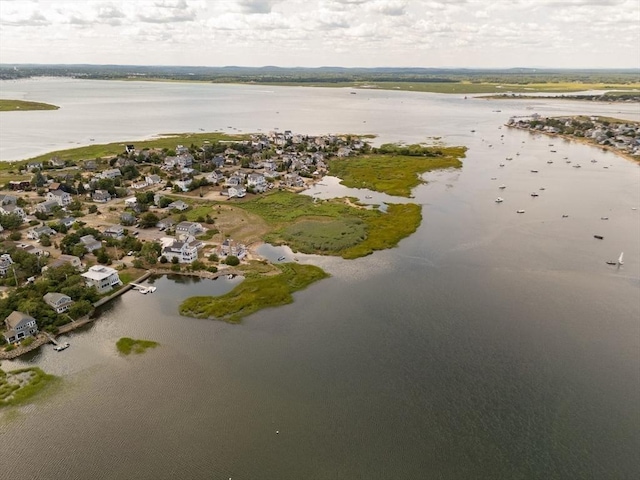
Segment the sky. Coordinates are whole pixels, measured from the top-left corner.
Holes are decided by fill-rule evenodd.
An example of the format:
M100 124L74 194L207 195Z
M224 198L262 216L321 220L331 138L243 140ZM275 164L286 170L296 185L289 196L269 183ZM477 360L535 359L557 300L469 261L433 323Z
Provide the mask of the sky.
M440 67L497 68L524 67L549 68L640 68L640 0L0 0L0 63L64 63L148 65L319 67L324 66L361 67Z

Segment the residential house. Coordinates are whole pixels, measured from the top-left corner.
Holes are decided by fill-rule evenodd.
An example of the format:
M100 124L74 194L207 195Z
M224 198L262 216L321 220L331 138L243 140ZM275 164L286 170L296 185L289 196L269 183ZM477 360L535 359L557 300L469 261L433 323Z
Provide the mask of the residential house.
M179 263L191 263L197 259L198 255L197 242L193 242L192 238L186 241L175 240L170 244L163 247L162 254L167 260L172 261L173 258L177 258Z
M17 197L12 195L2 194L0 194L0 205L6 205L13 204L13 205L17 204Z
M90 171L92 172L97 170L98 166L96 161L94 160L88 160L84 162L83 166L86 171Z
M177 224L175 228L175 232L176 236L180 236L189 235L194 236L205 231L201 223L184 221Z
M68 228L72 227L76 220L74 217L70 216L66 217L65 217L59 220L59 224L64 226L67 228Z
M17 215L24 220L26 218L26 214L22 208L14 204L9 204L7 205L0 205L0 215L6 215L15 214Z
M213 184L216 184L224 180L224 175L220 170L216 170L211 172L206 176L207 181Z
M40 256L42 255L49 256L49 252L46 252L46 255L44 250L34 245L28 244L23 244L25 243L21 244L18 244L17 247L21 249L30 254Z
M51 201L56 201L60 207L65 207L72 202L72 198L70 194L61 190L48 191L46 195L46 200Z
M31 316L21 312L13 311L9 316L5 318L4 322L7 330L4 333L5 340L9 343L15 343L27 337L36 335L38 331L36 320Z
M10 255L11 254L3 254L1 255L0 256L0 276L5 277L10 269L12 264L14 263Z
M98 173L97 177L107 179L114 179L122 176L120 169L116 168L112 169L109 169L105 170L99 174Z
M158 184L162 181L160 176L158 175L147 175L145 178L146 184L150 186Z
M81 236L80 241L84 246L88 252L93 252L103 247L101 241L95 239L93 235L86 235L82 237Z
M233 197L241 198L245 196L246 196L246 189L242 187L229 187L227 191L229 198L235 198Z
M54 200L47 200L45 201L37 204L35 208L36 212L43 213L48 215L52 213L55 207L59 207L58 201Z
M246 250L246 246L228 238L218 247L217 252L218 256L222 257L230 255L233 255L241 259L245 257L247 252Z
M92 194L92 200L97 203L105 203L111 200L111 196L107 191L101 190L95 190Z
M59 314L69 310L74 301L68 296L60 293L55 292L51 292L44 295L43 298L44 301Z
M61 168L65 166L65 161L61 159L58 157L52 157L49 161L49 165L52 167L57 168Z
M103 235L116 239L120 239L124 237L124 227L121 225L111 225L103 231Z
M35 169L42 170L43 166L42 162L30 162L26 164L26 170L29 172L33 171Z
M178 180L174 181L174 185L181 189L184 192L189 191L189 187L192 183L192 179L188 179L184 180Z
M225 185L227 188L230 187L236 187L240 186L244 183L244 179L240 176L235 174L225 180Z
M31 185L29 180L13 180L9 181L9 187L11 190L18 191L29 189Z
M57 232L48 226L44 225L44 226L33 227L27 231L27 238L34 240L39 240L42 235L46 235L51 236L56 234Z
M263 175L255 173L250 173L247 178L247 186L253 188L257 192L264 192L267 188L268 183Z
M128 212L125 212L121 214L120 218L120 222L122 225L129 226L134 225L137 221L136 217L132 214Z
M189 205L181 200L178 200L168 205L168 208L171 210L184 211L188 209Z
M122 285L122 282L119 278L117 270L103 265L94 265L86 272L81 274L88 287L94 286L100 294L105 293L113 289L114 286Z
M58 258L42 268L43 273L49 269L56 268L60 267L66 264L70 264L77 270L81 270L84 268L80 258L72 255L62 254Z
M125 199L124 204L125 202L125 208L130 207L128 208L133 208L136 204L137 206L137 201L136 197L132 197Z
M175 225L175 221L170 217L166 217L166 218L159 220L159 222L155 225L162 230L169 229L173 227Z

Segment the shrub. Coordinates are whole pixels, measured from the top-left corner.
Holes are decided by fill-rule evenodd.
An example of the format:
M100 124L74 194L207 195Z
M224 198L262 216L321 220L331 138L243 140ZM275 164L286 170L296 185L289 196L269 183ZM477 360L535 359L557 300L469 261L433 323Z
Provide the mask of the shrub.
M236 256L232 255L228 255L225 260L224 263L230 266L236 266L240 264L240 260Z

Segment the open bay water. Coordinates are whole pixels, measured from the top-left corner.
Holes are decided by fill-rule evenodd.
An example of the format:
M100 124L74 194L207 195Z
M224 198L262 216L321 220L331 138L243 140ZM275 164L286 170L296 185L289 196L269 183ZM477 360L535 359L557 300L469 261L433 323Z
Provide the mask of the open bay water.
M164 132L225 129L227 125L246 131L290 130L303 133L379 133L379 141L424 141L431 136L470 147L462 169L426 174L429 183L414 190L412 201L423 205L423 221L418 231L395 248L356 260L296 255L299 261L319 265L333 276L297 293L293 304L256 313L237 325L178 316L177 307L188 296L224 293L240 280L156 279L152 296L130 292L111 304L89 328L68 337L72 347L58 354L49 347L1 366L6 370L34 364L64 379L57 394L4 414L0 426L3 471L12 478L34 478L371 479L630 479L639 477L640 421L640 214L640 170L634 163L592 147L500 127L511 115L587 113L639 120L638 106L557 101L494 101L402 92L360 92L351 96L347 90L53 80L2 84L3 98L10 87L27 99L61 104L58 112L24 112L0 115L0 159L20 158L51 143L84 142L82 135L101 141L127 140ZM162 345L140 356L119 357L114 344L122 336L155 340ZM39 116L62 113L73 106L76 112L58 123ZM323 194L343 195L344 189L327 180ZM625 263L620 269L605 265L624 251ZM102 121L87 127L88 111ZM11 461L35 449L28 462Z

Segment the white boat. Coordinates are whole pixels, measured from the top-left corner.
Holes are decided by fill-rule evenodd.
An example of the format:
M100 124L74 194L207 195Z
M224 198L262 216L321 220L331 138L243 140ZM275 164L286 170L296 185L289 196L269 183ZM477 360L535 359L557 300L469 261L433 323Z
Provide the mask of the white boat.
M532 197L536 197L540 195L536 192L532 192L531 195Z
M623 265L623 253L622 251L618 259L617 264L619 265Z
M538 170L534 169L533 170L532 168L531 173L538 173Z
M504 201L505 200L501 197L497 197L495 200L496 203L500 203Z
M549 160L545 163L549 164L553 164L553 161Z
M60 351L64 350L70 346L71 345L67 342L65 342L61 344L56 344L58 345L54 346L54 350L59 352Z
M574 167L572 168L581 168L581 165L577 164L572 166Z
M499 189L505 189L506 187L507 186L503 184L499 186Z
M522 213L525 213L525 210L521 209L519 210L518 210L515 212L520 214Z
M602 219L600 220L608 220L609 218L610 217L604 216L600 218Z

